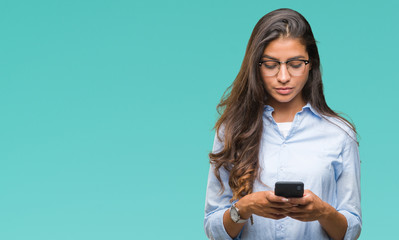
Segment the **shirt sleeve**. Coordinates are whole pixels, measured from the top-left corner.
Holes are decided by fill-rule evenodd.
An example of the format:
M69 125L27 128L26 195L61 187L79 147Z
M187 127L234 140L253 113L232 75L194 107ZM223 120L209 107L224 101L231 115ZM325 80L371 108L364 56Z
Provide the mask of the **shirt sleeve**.
M348 136L347 138L341 154L343 168L341 173L337 180L337 211L344 215L346 217L348 226L344 239L349 240L357 239L360 234L362 225L361 208L360 202L361 198L360 187L360 162L358 146L355 140L356 136L352 134L353 139Z
M225 239L232 239L227 233L224 227L223 222L223 216L225 212L231 205L230 200L232 196L232 192L230 187L228 183L229 176L229 172L222 166L219 170L221 179L223 183L225 190L221 193L221 185L214 173L214 166L211 164L209 171L206 195L205 206L205 213L204 224L205 232L208 238L214 240ZM217 152L223 149L223 144L219 140L215 133L215 138L212 152Z

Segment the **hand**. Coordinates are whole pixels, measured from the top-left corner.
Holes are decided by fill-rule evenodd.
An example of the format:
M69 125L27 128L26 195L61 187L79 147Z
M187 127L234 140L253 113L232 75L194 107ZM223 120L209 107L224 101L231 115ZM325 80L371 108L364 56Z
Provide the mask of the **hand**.
M292 208L292 204L288 203L288 199L284 198L285 197L276 196L273 191L260 191L262 192L257 192L247 195L241 199L236 203L237 208L240 209L240 214L243 219L247 219L253 214L264 217L274 219L281 219L287 216L288 211L286 210Z
M294 219L305 222L319 220L326 215L327 210L329 205L325 202L320 199L319 197L309 190L305 190L303 198L290 198L288 202L294 206L288 209L288 213L286 215Z

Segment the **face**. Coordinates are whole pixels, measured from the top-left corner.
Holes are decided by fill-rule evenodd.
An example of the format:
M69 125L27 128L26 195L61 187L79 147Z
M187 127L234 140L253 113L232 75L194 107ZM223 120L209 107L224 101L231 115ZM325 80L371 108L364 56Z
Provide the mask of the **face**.
M310 68L310 64L305 65L303 72L301 71L299 76L297 72L292 76L289 71L293 72L297 71L294 67L297 67L291 63L285 64L281 64L280 69L276 75L272 76L268 76L270 71L265 65L260 66L260 74L265 85L268 96L268 103L271 104L304 104L304 101L302 95L302 90L308 78ZM269 43L267 47L264 50L261 61L268 61L273 60L283 62L293 60L309 60L309 57L305 45L303 45L299 39L285 38L279 38Z

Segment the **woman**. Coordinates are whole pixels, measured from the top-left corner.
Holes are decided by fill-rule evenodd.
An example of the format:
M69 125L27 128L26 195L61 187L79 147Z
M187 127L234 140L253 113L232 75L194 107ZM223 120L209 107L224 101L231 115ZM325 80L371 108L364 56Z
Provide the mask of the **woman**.
M207 236L212 239L356 239L360 235L361 227L360 186L360 164L355 127L328 107L324 98L318 50L309 24L303 16L297 12L289 9L279 9L267 14L258 21L251 35L240 71L233 84L230 92L217 107L223 111L215 126L217 133L210 159L211 164L207 188L204 225ZM303 181L306 190L302 198L286 198L274 195L274 184L278 181Z

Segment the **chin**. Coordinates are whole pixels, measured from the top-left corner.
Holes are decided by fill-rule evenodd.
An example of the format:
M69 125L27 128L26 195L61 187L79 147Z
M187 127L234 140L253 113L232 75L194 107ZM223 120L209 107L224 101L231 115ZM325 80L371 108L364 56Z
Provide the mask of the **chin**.
M288 97L282 97L274 98L277 102L282 103L288 103L292 101L293 99L293 97L292 97L286 96Z

